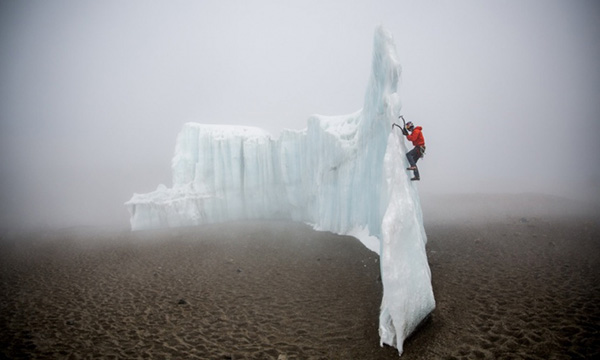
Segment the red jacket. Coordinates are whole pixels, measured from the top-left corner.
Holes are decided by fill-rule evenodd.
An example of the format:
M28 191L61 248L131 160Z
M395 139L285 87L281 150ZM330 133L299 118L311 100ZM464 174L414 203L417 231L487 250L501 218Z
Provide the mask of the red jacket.
M417 147L418 146L423 146L425 145L425 141L422 132L422 127L420 126L416 126L412 133L406 136L409 141L412 141L413 145L413 146Z

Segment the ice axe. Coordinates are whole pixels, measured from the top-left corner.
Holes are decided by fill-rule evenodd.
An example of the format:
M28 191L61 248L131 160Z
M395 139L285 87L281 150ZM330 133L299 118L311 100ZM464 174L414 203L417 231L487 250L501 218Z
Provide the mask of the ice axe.
M400 115L399 118L402 119L403 123L403 127L402 128L399 124L393 123L392 128L392 130L394 126L397 126L402 132L405 136L409 134L408 133L406 129L406 123L404 118L403 115Z

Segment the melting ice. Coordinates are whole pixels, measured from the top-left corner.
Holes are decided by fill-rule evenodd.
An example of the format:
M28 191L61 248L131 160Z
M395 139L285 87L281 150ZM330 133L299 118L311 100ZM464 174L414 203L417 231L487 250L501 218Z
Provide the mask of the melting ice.
M243 219L285 218L312 224L316 229L355 236L372 250L380 254L383 291L379 329L381 343L397 347L401 355L404 339L433 311L435 304L425 249L426 241L418 192L407 171L406 148L400 134L391 132L391 126L400 112L401 103L397 92L400 68L391 34L379 26L375 33L371 75L367 88L363 109L353 114L333 117L315 115L308 119L307 129L299 131L286 130L276 140L267 132L254 127L211 125L186 123L178 136L172 164L173 184L171 188L161 185L152 193L134 195L126 204L131 215L132 230L187 226Z

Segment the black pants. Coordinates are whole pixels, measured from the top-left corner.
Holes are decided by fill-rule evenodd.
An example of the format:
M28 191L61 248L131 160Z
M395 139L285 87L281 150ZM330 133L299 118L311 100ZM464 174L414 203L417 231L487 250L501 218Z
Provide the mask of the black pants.
M420 178L420 176L418 168L416 164L419 159L421 156L421 152L419 147L414 147L413 149L409 151L406 155L410 165L415 167L416 168L414 171L414 175L416 178Z

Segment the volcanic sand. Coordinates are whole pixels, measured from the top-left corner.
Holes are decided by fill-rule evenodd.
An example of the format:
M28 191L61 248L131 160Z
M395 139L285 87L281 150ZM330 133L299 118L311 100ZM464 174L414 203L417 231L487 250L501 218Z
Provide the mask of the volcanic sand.
M36 231L4 231L0 243L0 358L74 358L273 359L398 359L395 348L379 346L378 317L382 292L378 256L351 237L314 231L306 225L281 221L242 222L158 231L104 231L88 228ZM507 358L548 359L599 358L600 352L600 222L585 216L562 217L534 214L535 216L500 216L480 222L467 217L444 220L436 216L426 223L427 249L437 307L429 321L405 343L402 359L448 359Z

